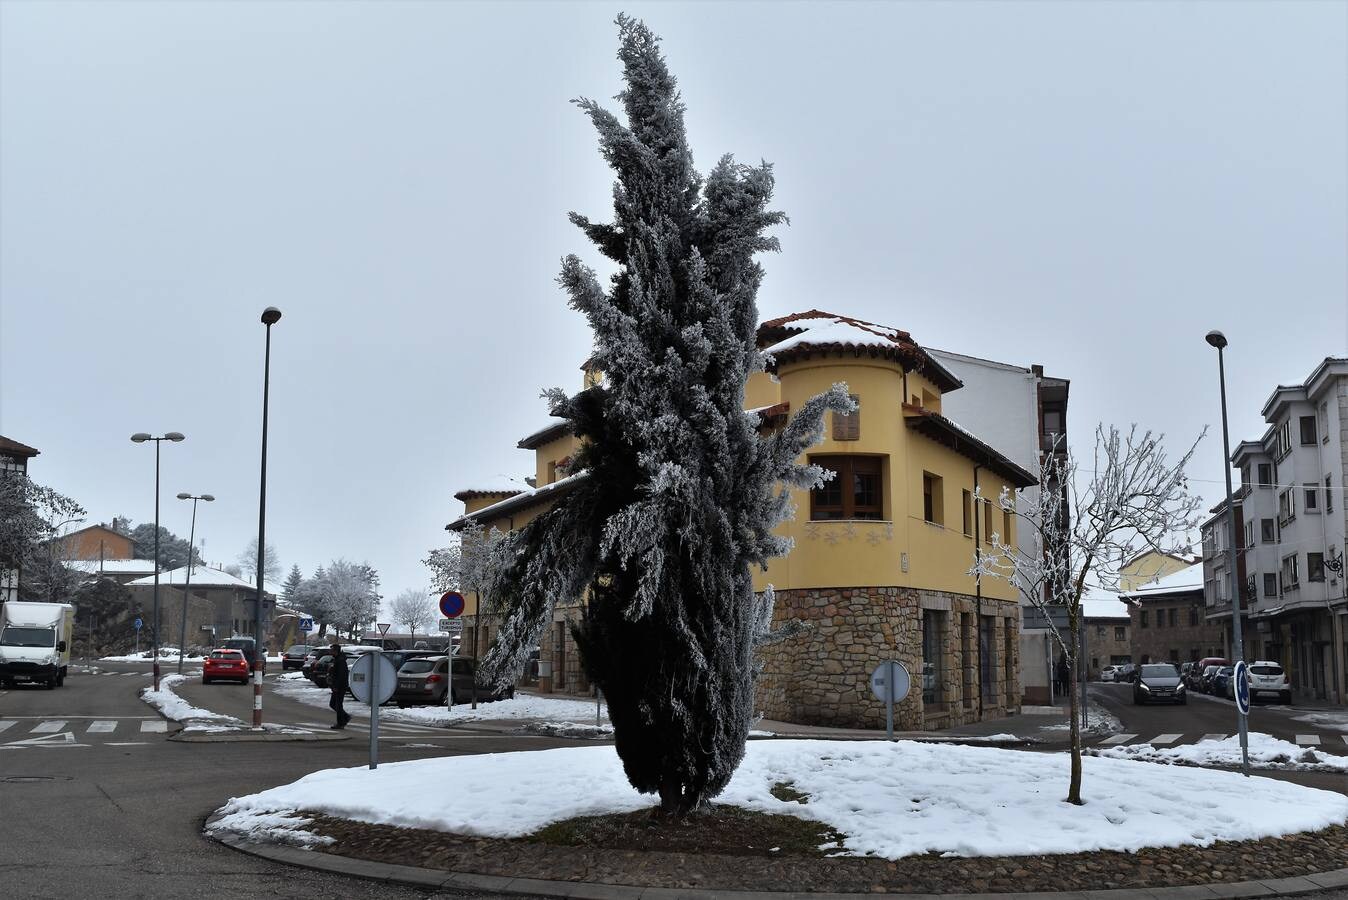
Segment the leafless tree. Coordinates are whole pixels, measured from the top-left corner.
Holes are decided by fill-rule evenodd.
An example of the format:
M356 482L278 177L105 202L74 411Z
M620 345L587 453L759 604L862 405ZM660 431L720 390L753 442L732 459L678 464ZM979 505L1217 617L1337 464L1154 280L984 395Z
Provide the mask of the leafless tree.
M390 603L390 613L393 622L401 626L405 626L413 636L417 630L428 631L434 619L434 604L433 595L427 590L408 589L397 595Z
M1039 499L1017 510L1016 497L1004 489L998 503L1035 537L1023 550L992 534L993 550L977 554L973 572L981 576L1004 577L1016 585L1029 604L1045 613L1054 640L1075 672L1080 664L1080 632L1083 595L1089 583L1108 589L1118 589L1121 569L1138 554L1148 550L1179 555L1189 554L1192 532L1198 527L1201 499L1190 493L1185 470L1206 428L1178 461L1170 464L1163 445L1164 435L1138 431L1136 424L1124 435L1115 426L1097 428L1094 454L1086 469L1080 460L1063 450L1060 437L1055 437L1053 449L1042 456ZM1069 687L1071 770L1068 802L1081 805L1081 740L1079 680L1073 677ZM1067 612L1066 634L1053 624L1051 613Z

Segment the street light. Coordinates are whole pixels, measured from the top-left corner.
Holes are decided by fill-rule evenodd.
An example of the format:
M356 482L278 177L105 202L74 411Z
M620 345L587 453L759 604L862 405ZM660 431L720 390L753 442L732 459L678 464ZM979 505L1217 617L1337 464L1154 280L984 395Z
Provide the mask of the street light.
M160 565L159 547L160 475L160 445L162 441L181 442L186 437L178 432L169 432L159 437L155 437L147 433L139 432L130 436L133 442L142 443L152 440L155 444L155 522L154 545L153 626L153 688L158 692L160 685L159 641L160 637L159 569Z
M254 706L251 726L258 731L262 728L262 697L263 671L265 663L263 640L263 605L264 599L266 479L270 350L270 329L281 317L280 309L269 307L262 312L260 319L266 328L264 366L264 385L261 450L259 518L257 554L254 661L253 665L254 687Z
M215 498L211 494L195 495L180 491L176 499L193 501L191 528L189 536L189 549L188 570L186 575L180 629L180 637L178 667L178 675L183 674L183 660L186 648L186 634L187 608L190 597L190 582L195 555L194 534L197 502L201 500L213 502Z
M1214 330L1207 333L1205 339L1207 343L1218 350L1223 439L1223 469L1225 473L1226 499L1229 520L1230 534L1228 542L1228 565L1230 572L1232 599L1233 656L1236 662L1243 662L1244 650L1243 646L1241 588L1238 578L1236 540L1243 540L1243 532L1234 506L1231 473L1227 408L1224 369L1224 349L1228 343L1222 331ZM1242 758L1242 774L1249 776L1247 716L1237 701L1238 727Z

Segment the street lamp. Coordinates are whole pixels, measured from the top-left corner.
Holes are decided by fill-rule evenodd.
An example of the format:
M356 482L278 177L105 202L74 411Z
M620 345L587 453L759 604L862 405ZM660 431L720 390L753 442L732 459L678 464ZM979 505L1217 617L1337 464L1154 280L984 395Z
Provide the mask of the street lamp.
M261 448L259 522L257 554L254 661L253 665L254 687L254 706L251 726L258 731L262 728L262 691L265 660L263 642L263 618L265 551L265 515L270 348L270 329L281 317L280 309L269 307L262 312L260 319L266 328L264 363L264 383Z
M160 687L160 672L159 653L160 631L159 576L160 562L159 548L160 474L160 445L162 441L181 442L186 437L178 432L169 432L159 437L155 437L147 433L139 432L131 436L132 442L141 443L149 441L155 442L155 523L154 546L153 625L153 687L157 692Z
M1226 499L1230 531L1228 543L1228 560L1232 598L1232 616L1233 654L1236 662L1243 662L1244 651L1243 647L1241 585L1238 577L1236 541L1243 540L1243 532L1234 506L1229 445L1229 434L1224 369L1224 349L1228 343L1222 331L1214 330L1207 333L1205 339L1207 343L1218 350L1223 439L1223 469L1225 473ZM1249 776L1247 716L1237 701L1238 727L1242 758L1242 774Z
M191 528L189 536L189 551L188 570L186 575L180 629L180 636L178 670L179 675L183 674L183 659L186 648L186 636L187 608L190 597L190 581L192 573L195 553L194 534L197 502L201 500L213 502L215 498L211 494L195 495L180 491L176 499L193 501Z

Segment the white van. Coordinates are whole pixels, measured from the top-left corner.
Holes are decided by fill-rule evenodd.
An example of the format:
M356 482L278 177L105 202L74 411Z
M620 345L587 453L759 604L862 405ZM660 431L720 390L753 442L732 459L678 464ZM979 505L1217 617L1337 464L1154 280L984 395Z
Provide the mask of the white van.
M51 689L62 685L68 670L75 609L71 604L11 601L0 605L0 686L6 687L16 682L40 683Z

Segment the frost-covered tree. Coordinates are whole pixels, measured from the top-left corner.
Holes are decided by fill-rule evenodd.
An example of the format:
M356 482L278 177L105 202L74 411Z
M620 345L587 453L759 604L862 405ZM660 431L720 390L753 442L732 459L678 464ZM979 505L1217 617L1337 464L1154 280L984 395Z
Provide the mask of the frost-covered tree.
M436 619L433 595L427 590L407 589L403 591L393 598L389 607L392 622L406 628L409 633L415 635L417 630L427 631Z
M182 538L173 533L167 527L159 526L159 557L158 562L161 569L168 570L186 566L190 557L195 565L202 564L200 553L194 548L189 548L187 539ZM137 559L155 559L155 525L151 523L144 523L135 527L130 533L133 543L133 549Z
M283 583L283 597L286 603L292 603L296 600L300 587L303 582L303 578L300 568L296 565L292 565L292 569Z
M56 558L62 549L59 543L52 543L64 526L81 521L86 512L77 502L53 489L34 482L24 472L0 472L0 568L20 569L24 580L36 576L43 582L33 587L32 592L39 599L47 600L52 581L43 574L62 578L59 566L66 561L64 557Z
M376 571L366 564L356 564L340 559L331 562L326 568L320 567L312 578L304 581L299 588L296 602L321 621L319 637L323 637L329 624L338 631L354 635L362 625L372 622L378 614L380 597L378 593L379 579Z
M258 543L257 538L253 537L243 552L239 555L238 561L249 574L249 581L255 580L258 566ZM265 581L274 582L280 578L282 567L275 548L272 544L268 543L265 548L265 556L263 560Z
M1091 584L1117 591L1123 567L1140 553L1151 550L1170 555L1189 555L1191 534L1199 523L1200 498L1190 494L1185 470L1203 433L1179 460L1171 464L1163 447L1164 436L1131 428L1127 434L1097 425L1094 453L1087 469L1056 440L1054 448L1042 456L1039 499L1018 509L1015 496L1004 489L998 503L1035 537L1028 550L1008 545L998 533L991 536L993 549L985 555L976 549L975 575L1007 578L1015 583L1028 603L1048 614L1066 612L1068 627L1061 631L1049 619L1052 636L1074 672L1069 688L1071 765L1068 802L1081 804L1081 757L1080 686L1082 598Z
M742 410L745 379L766 362L756 346L756 295L764 272L754 257L779 245L766 231L786 218L769 208L774 181L770 165L748 166L723 156L705 180L695 171L684 128L684 107L654 36L641 21L618 17L625 89L620 95L626 124L591 100L576 101L597 128L601 154L616 172L613 223L601 225L573 212L571 219L618 268L607 287L574 255L564 260L559 281L594 330L594 362L604 382L572 397L557 389L548 393L552 414L569 420L583 445L574 458L575 486L544 514L493 544L481 591L487 609L504 613L497 642L485 659L484 676L502 687L519 674L559 603L588 597L582 622L574 631L589 678L604 692L627 777L639 792L659 794L661 812L681 816L721 792L742 758L753 709L754 650L772 613L752 591L751 568L788 551L791 544L771 531L792 513L787 487L811 488L823 480L822 469L796 463L805 449L821 438L824 411L853 409L843 385L806 402L783 431L758 435L758 418Z
M431 570L432 586L436 591L476 591L483 580L485 568L490 558L492 545L502 537L496 528L489 531L474 523L469 523L458 532L455 542L444 548L432 549L422 563Z

